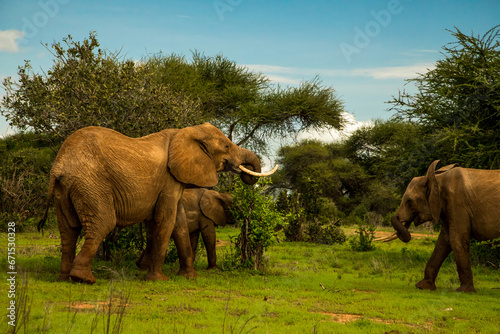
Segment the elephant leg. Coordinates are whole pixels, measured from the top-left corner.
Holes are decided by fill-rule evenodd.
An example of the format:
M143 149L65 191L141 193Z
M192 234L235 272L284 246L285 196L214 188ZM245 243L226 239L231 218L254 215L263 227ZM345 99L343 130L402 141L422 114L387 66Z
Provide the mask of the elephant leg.
M100 205L95 214L91 215L87 215L83 214L79 216L82 223L85 234L85 240L81 250L74 260L72 268L69 275L71 280L78 282L93 284L96 280L91 270L92 261L99 246L106 236L113 230L116 225L116 218L114 209L111 200L109 200L107 205Z
M169 240L172 235L176 220L178 206L183 190L183 186L175 181L166 189L170 189L168 193L162 193L158 199L158 201L155 213L151 242L150 264L149 269L144 278L147 280L168 280L167 276L163 274L162 267L165 260L166 251L168 247Z
M213 223L205 225L201 232L202 236L206 249L207 253L208 265L207 269L218 268L216 261L216 240L215 227Z
M435 281L441 266L445 259L450 254L452 249L450 243L448 232L443 227L441 232L438 237L434 250L431 256L426 265L424 275L424 279L417 283L416 286L417 288L427 290L436 290Z
M59 281L69 280L69 274L72 268L73 262L75 258L77 240L81 230L81 226L76 215L74 213L68 212L68 216L65 215L62 207L58 200L55 204L61 241L61 270L58 279Z
M192 246L190 242L189 230L188 229L185 212L183 206L179 203L176 220L175 227L172 234L178 254L179 258L180 267L178 275L188 278L195 277L199 277L194 269L194 255L192 251Z
M454 229L454 230L450 232L451 245L457 266L457 269L461 286L455 291L462 292L476 292L473 282L473 276L471 267L470 252L470 231L468 227Z
M199 231L191 233L190 234L190 243L192 250L193 255L193 259L197 258L196 257L197 248L199 239Z
M148 270L151 265L152 257L151 258L152 249L154 225L154 222L145 222L146 232L146 244L145 249L144 249L136 262L136 264L140 269L145 271Z

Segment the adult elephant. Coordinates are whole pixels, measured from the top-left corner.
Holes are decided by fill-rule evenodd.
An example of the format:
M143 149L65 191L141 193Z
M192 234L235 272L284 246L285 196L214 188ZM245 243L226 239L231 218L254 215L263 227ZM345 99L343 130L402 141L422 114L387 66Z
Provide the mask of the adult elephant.
M500 237L500 170L484 170L461 168L454 164L435 170L439 160L435 160L429 167L426 176L414 178L407 187L398 210L391 220L393 226L397 232L384 241L389 241L398 237L405 242L409 242L411 238L408 228L413 220L416 226L428 221L438 223L441 219L442 227L435 248L425 268L424 279L417 283L416 287L423 289L436 290L435 281L442 263L452 251L456 261L461 286L456 291L475 292L470 259L470 235L480 241L495 239Z
M250 185L257 181L250 173L260 177L261 164L255 154L234 144L219 130L209 123L181 129L168 129L140 138L130 138L110 129L99 127L88 127L78 130L67 138L61 147L51 169L46 212L38 225L39 231L45 222L52 195L54 195L56 212L61 239L62 252L60 280L70 279L79 282L94 283L96 279L91 271L91 262L100 243L112 229L146 221L152 230L152 236L146 280L167 280L161 269L163 264L168 243L176 222L177 212L182 213L181 197L186 184L201 187L212 187L218 183L217 172L230 171L241 174L242 181ZM184 249L190 248L188 229L183 214L178 215L176 232L179 236L179 241ZM179 273L185 276L196 276L193 266L193 256L189 253L183 268ZM83 228L85 235L85 241L79 253L75 256L77 238Z

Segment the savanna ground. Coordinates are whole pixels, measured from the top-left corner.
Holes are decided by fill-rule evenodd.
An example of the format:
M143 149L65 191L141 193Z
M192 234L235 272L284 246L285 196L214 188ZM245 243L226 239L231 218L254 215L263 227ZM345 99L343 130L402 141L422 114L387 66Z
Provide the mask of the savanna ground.
M260 273L248 270L204 270L207 264L204 252L200 250L195 264L199 277L189 280L175 275L178 268L178 263L166 264L163 271L171 278L168 282L142 281L143 273L136 269L132 258L118 254L113 262L94 261L93 269L98 281L93 285L57 282L60 261L58 232L45 231L44 235L37 233L17 233L16 238L16 288L18 312L30 313L24 317L18 313L18 333L291 333L500 333L500 274L498 270L477 266L473 268L477 294L454 293L460 284L453 259L447 259L439 274L436 291L420 291L413 286L422 278L425 264L433 249L438 234L422 230L408 245L396 240L391 243L377 243L375 250L367 252L353 252L348 244L322 245L297 242L278 242L266 252L266 270ZM238 230L227 227L219 230L218 264L222 267L230 257L230 237L237 234ZM5 315L9 303L6 279L8 270L2 270L2 308ZM1 268L7 268L7 234L1 233ZM4 315L1 326L2 332L13 332ZM353 238L354 229L347 229L346 234Z

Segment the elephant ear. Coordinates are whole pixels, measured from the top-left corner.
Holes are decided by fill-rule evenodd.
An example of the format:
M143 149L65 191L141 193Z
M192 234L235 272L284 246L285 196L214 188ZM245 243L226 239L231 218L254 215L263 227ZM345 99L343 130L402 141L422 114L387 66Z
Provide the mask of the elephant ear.
M440 168L441 169L436 170L435 173L436 175L444 173L454 168L459 167L459 166L456 162L455 164L451 164Z
M178 131L171 140L169 147L169 153L168 167L175 178L179 181L186 184L191 184L200 187L214 187L218 182L217 171L210 155L206 142L209 138L208 124L184 128Z
M226 214L223 206L224 202L220 195L216 191L208 190L204 192L200 201L200 207L203 214L210 219L216 224L220 226L226 226Z
M432 217L435 224L439 223L441 209L442 207L441 203L440 188L436 178L436 169L435 171L436 166L439 162L439 160L435 160L429 167L427 171L426 177L427 181L427 201L428 201Z

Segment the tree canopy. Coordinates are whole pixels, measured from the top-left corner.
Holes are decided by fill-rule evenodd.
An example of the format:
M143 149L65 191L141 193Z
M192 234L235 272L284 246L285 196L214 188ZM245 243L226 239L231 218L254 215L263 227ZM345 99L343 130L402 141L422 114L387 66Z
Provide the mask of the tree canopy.
M398 118L421 125L424 138L430 139L436 147L433 157L452 162L456 162L465 167L486 168L499 168L500 128L500 25L491 29L482 36L466 35L456 28L451 33L457 40L443 47L442 53L445 58L436 62L436 68L407 81L416 85L418 92L414 94L403 92L391 102Z

